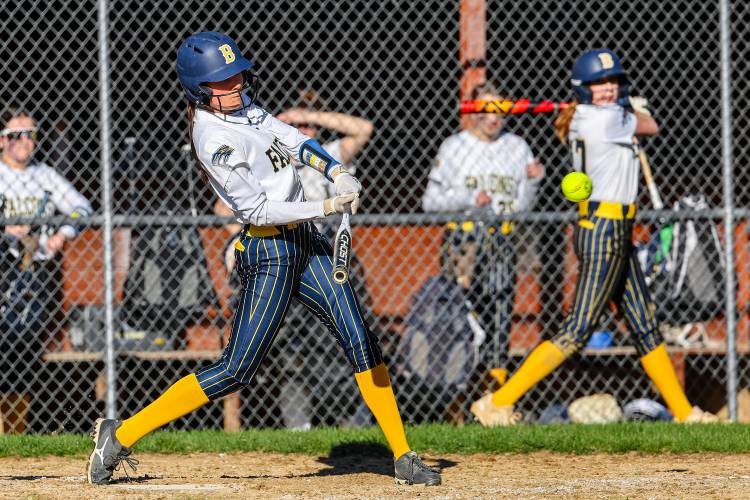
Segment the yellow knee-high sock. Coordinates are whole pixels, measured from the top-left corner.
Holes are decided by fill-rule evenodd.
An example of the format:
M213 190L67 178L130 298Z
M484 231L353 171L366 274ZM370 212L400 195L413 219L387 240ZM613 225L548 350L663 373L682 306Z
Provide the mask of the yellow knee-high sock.
M209 400L202 389L194 373L179 380L170 387L160 397L131 417L123 421L122 425L116 430L116 436L122 445L129 448L144 436L156 429L206 404Z
M364 400L376 419L395 457L399 457L410 450L407 442L403 425L385 364L381 363L372 369L354 375Z
M500 389L493 393L492 401L495 406L512 406L526 392L537 383L559 366L567 357L564 352L550 341L545 341L535 348L515 374Z
M646 372L654 383L664 399L676 420L682 421L690 414L692 407L679 383L671 360L663 343L656 348L641 358L640 360Z

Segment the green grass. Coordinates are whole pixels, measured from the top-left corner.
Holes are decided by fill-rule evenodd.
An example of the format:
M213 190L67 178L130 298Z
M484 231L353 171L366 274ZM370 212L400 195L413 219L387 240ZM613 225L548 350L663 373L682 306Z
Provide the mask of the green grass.
M638 452L645 453L671 452L676 453L712 452L739 453L750 453L750 425L737 424L685 426L667 423L622 423L602 425L522 425L517 427L488 429L473 425L460 428L448 425L432 425L412 426L407 428L408 439L416 451L431 451L435 454L512 453L524 453L542 450L573 454ZM231 434L215 430L197 431L157 432L135 445L135 453L241 452L246 451L258 451L328 455L350 449L383 450L386 443L378 428L348 429L321 428L306 432L293 432L282 430L248 430ZM0 436L0 457L15 456L67 455L80 456L88 454L91 449L91 441L87 436L64 434L54 435Z

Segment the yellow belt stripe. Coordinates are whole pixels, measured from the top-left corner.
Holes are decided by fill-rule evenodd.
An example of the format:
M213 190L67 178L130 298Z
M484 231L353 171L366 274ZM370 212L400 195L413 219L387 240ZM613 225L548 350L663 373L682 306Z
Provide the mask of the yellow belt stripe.
M592 201L588 200L579 203L579 213L581 217L587 217L589 214L589 206L592 202L599 204L594 212L593 216L603 218L622 220L623 219L634 219L637 209L635 204L630 204L626 205L621 203L602 201Z

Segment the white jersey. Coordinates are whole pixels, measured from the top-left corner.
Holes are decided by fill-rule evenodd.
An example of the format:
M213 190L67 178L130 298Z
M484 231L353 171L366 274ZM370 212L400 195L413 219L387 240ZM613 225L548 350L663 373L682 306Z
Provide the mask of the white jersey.
M535 201L539 180L527 178L527 165L533 161L534 157L528 144L519 136L506 132L492 142L482 141L469 131L463 131L449 137L442 143L433 167L429 175L428 185L422 199L423 209L427 211L461 211L476 208L476 198L479 192L483 191L492 199L491 208L497 214L507 214L531 209Z
M196 109L193 133L193 143L199 159L209 176L211 187L233 212L238 223L262 226L294 223L324 217L323 201L306 202L296 166L299 162L300 147L311 138L274 117L261 107L253 105L246 110L230 115L215 114L201 109Z
M637 197L639 177L639 162L636 148L633 143L637 120L633 113L627 112L618 104L608 105L577 105L571 125L569 140L573 155L574 169L585 172L592 180L593 188L590 200L616 202L626 204L634 203Z
M301 165L298 171L299 176L303 186L306 200L323 200L335 196L335 191L334 186L323 173L311 168ZM341 138L322 145L326 152L333 158L341 163ZM343 168L352 175L355 175L356 168L354 163L342 164Z
M92 214L92 208L88 200L75 189L72 184L68 181L53 168L43 163L33 163L22 169L15 169L0 161L0 208L4 217L32 217L38 214L41 202L46 199L46 204L43 208L42 216L47 217L56 214L86 216ZM44 251L48 237L55 232L52 228L44 227L39 237L39 251L34 255L34 260L43 260L50 257ZM72 238L77 234L74 226L64 225L58 230L68 238ZM17 254L16 250L12 248L10 252Z

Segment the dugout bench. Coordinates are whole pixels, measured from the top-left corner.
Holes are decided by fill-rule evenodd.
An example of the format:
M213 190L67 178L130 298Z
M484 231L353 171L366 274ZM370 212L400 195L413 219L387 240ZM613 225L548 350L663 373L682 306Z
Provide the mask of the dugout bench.
M353 231L354 249L365 271L366 284L371 296L373 312L381 320L376 329L388 328L390 334L399 335L403 330L403 320L408 312L412 298L427 278L439 272L439 247L443 232L443 226L354 226ZM64 309L83 304L100 304L104 303L102 230L87 230L65 247L63 261ZM519 266L509 355L519 362L542 338L543 328L539 316L541 312L539 270ZM189 327L185 333L187 349L183 350L147 351L121 353L117 356L142 362L205 361L215 360L220 354L220 336L228 337L228 320L221 326L214 320ZM227 229L210 227L200 230L210 275L221 307L208 313L210 318L230 319L233 312L228 309L229 289L223 262L223 246L230 234ZM735 229L735 249L738 284L737 308L741 312L737 325L739 353L741 358L748 358L748 318L747 307L750 300L750 266L747 229L743 223ZM49 344L56 348L45 353L44 361L48 363L95 363L103 367L102 354L74 351L64 328L57 339ZM669 347L669 351L683 387L692 365L704 363L707 356L725 354L725 348L694 347L690 348ZM114 262L115 298L118 303L122 300L123 286L128 266L129 230L117 229L114 233ZM577 265L572 248L572 240L568 233L564 263L563 308L568 311L574 290ZM238 392L223 399L224 427L228 432L240 429L240 396ZM599 361L637 355L633 347L612 347L604 349L586 349L580 354L586 358ZM712 339L722 341L726 334L723 320L717 318L706 325ZM648 235L648 227L636 227L636 238L645 239ZM97 385L101 391L102 377Z

